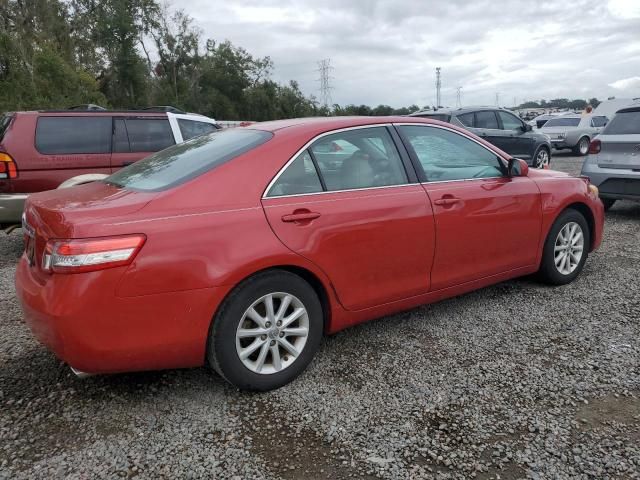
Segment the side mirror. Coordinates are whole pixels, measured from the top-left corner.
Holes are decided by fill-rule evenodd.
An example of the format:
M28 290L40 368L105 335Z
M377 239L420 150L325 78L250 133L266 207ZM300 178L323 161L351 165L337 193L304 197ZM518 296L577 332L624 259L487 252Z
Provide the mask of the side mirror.
M508 177L524 177L528 175L529 168L528 164L524 160L515 158L510 158L508 164Z
M522 130L524 131L522 132L527 132L532 131L533 127L531 125L527 124L523 124Z

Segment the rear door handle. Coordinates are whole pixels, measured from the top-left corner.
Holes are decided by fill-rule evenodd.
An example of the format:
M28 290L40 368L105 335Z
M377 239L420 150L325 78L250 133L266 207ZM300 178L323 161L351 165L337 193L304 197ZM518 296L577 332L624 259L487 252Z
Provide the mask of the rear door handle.
M282 216L281 220L288 223L293 222L308 221L316 219L320 217L320 213L307 211L305 212L301 212L284 215Z
M434 201L435 206L436 205L443 206L450 206L455 204L461 201L459 198L451 197L444 197L442 198Z

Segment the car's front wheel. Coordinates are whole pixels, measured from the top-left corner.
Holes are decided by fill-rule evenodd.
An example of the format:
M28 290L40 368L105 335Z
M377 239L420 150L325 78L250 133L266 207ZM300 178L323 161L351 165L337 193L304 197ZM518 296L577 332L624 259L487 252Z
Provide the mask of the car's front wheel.
M209 338L207 357L209 365L228 381L240 389L264 391L278 388L292 381L308 366L318 348L323 333L323 316L321 304L314 290L304 279L290 272L279 270L261 272L241 283L225 300L214 318Z
M540 278L547 283L555 285L563 285L572 282L581 272L587 259L590 242L590 232L588 224L584 216L575 209L567 209L558 217L552 226L545 242L539 273Z
M549 150L545 147L541 145L534 156L534 160L533 164L534 168L540 169L547 168L550 164L550 154Z

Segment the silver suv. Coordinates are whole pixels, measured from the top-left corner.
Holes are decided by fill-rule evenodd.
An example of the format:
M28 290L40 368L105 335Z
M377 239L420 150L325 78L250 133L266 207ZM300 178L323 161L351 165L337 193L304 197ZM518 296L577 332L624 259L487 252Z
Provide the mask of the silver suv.
M597 138L592 141L589 147L589 155L583 164L582 175L589 177L592 183L599 188L601 197L606 209L611 208L617 199L626 199L640 201L640 106L619 110L611 121Z

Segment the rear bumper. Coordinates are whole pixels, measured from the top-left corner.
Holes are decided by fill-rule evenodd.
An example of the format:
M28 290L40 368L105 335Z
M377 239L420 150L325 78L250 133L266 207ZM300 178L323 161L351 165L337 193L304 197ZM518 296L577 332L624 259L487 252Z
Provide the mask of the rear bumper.
M26 194L0 194L0 225L20 224L21 218L24 209L24 205L28 195Z
M597 164L586 161L583 166L582 171L582 175L589 177L591 183L598 187L602 198L621 199L640 200L640 171L628 169L623 169L601 168Z
M210 288L131 297L119 297L114 294L118 282L108 281L121 278L116 269L84 274L53 275L43 281L23 257L19 263L16 274L16 291L22 306L25 321L37 339L62 360L74 369L93 374L191 367L204 365L208 333L213 314L226 293L225 288Z

